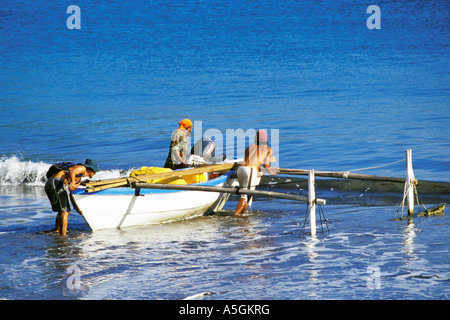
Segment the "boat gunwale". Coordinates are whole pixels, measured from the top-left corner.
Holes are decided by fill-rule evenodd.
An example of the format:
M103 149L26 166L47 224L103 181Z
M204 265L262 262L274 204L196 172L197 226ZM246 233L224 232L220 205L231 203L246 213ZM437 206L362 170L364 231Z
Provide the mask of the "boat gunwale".
M86 193L84 187L80 187L73 191L74 196L80 196L103 195L114 195L121 196L119 195L129 196L135 194L135 188L129 187L119 187L113 188L97 191L90 193ZM235 170L230 170L230 171L213 179L206 181L192 184L190 185L207 186L216 186L227 181L231 177ZM140 194L156 194L171 193L190 192L185 190L179 190L157 189L140 189Z

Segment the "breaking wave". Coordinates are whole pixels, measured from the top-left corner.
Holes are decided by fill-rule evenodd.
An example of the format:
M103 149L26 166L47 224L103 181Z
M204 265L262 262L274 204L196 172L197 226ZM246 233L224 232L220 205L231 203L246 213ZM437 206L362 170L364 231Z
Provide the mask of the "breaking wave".
M12 156L8 158L2 157L0 160L0 184L5 185L17 185L21 184L38 185L43 185L45 182L45 176L47 171L51 165L47 163L42 162L22 161L16 156Z
M50 163L41 162L25 161L14 155L10 157L4 157L0 158L0 185L22 185L24 184L32 186L43 186L46 181L46 174L51 165ZM95 180L118 178L128 176L132 169L128 171L120 170L103 170L98 172L95 176Z

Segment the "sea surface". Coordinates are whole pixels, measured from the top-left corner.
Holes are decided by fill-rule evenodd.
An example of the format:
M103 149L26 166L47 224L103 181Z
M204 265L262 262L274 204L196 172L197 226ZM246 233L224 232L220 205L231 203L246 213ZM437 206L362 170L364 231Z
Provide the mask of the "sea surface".
M183 117L196 122L195 137L211 131L225 140L227 133L266 129L277 152L276 167L359 173L399 177L405 177L405 149L412 149L414 173L419 182L418 197L427 208L450 201L450 49L450 5L448 1L246 1L240 0L212 1L57 1L2 1L0 16L0 299L116 299L293 300L342 299L447 300L450 295L450 222L448 214L395 221L402 213L403 184L317 178L317 194L328 201L321 209L317 237L309 236L306 203L262 197L254 199L252 210L241 218L232 215L238 199L232 196L221 213L178 222L93 232L76 212L70 215L68 236L62 237L53 233L55 216L43 189L47 167L58 161L84 162L87 157L98 160L101 170L96 179L128 176L130 170L144 166L164 166L171 134ZM258 189L307 194L307 182L303 176L265 177ZM373 4L380 8L380 29L369 29L367 8ZM65 12L71 3L80 8L80 29L67 28L73 11ZM240 154L226 153L231 160Z

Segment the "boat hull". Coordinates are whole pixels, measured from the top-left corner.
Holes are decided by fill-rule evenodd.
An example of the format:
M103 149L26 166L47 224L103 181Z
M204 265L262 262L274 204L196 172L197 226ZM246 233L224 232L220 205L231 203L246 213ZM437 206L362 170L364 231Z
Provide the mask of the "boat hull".
M92 193L85 193L82 189L73 194L79 207L83 211L83 216L89 226L93 231L102 229L121 228L131 226L153 224L181 220L211 213L222 209L230 195L226 193L193 191L153 190L146 190L142 189L137 195L135 189L127 188L116 188ZM198 185L219 186L229 186L233 184L233 180L229 178L228 174Z

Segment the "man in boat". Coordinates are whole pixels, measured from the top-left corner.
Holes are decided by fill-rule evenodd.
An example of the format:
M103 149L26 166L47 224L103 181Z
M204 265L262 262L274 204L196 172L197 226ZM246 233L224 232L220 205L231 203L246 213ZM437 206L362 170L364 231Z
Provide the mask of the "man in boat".
M188 157L189 144L189 137L192 131L193 123L188 119L184 119L179 122L179 128L172 133L170 146L168 155L165 163L164 168L169 168L173 170L184 168L188 167L187 161Z
M80 186L82 176L92 178L95 173L99 171L98 165L96 161L91 159L86 159L85 164L79 164L72 166L66 170L59 171L49 178L45 185L45 191L51 203L53 211L58 212L55 224L56 232L62 235L66 235L67 232L68 220L70 209L69 198L65 186L68 185L68 188L71 192Z
M255 144L250 145L245 151L244 163L238 168L237 173L239 184L241 188L246 189L254 190L259 183L261 178L260 175L260 168L261 164L271 175L275 175L279 172L279 168L270 168L270 160L273 154L272 150L268 145L268 138L267 133L263 130L258 130L255 137ZM249 199L247 195L243 194L242 193L241 198L236 207L235 214L238 215L246 211L251 204L252 198Z

